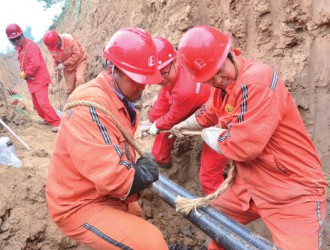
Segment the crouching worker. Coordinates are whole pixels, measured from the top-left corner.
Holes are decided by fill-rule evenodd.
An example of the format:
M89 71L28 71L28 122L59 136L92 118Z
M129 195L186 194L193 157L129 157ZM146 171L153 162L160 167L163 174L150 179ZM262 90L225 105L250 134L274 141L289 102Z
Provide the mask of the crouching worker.
M196 26L185 33L179 44L179 54L183 64L194 73L196 79L215 88L213 92L209 106L204 110L173 127L173 133L179 134L182 129L202 129L202 139L217 153L235 161L237 174L233 183L227 190L211 203L214 207L242 224L246 224L259 218L263 220L270 231L275 244L283 250L292 249L321 249L321 240L326 211L326 183L322 171L321 165L314 146L308 134L295 103L289 92L272 67L263 63L237 56L231 48L231 41L229 36L210 26ZM213 241L208 245L208 250L218 250L224 248Z
M43 42L47 47L52 57L54 70L57 75L57 79L61 74L61 70L64 76L65 82L65 86L66 99L71 94L76 87L85 83L87 64L87 54L85 49L73 35L64 33L65 34L57 34L57 32L53 30L49 30L43 37Z
M140 192L158 179L159 173L156 163L152 157L141 157L136 160L136 154L134 148L127 142L122 134L117 128L115 122L106 114L92 106L82 106L76 105L63 112L63 119L55 143L54 151L50 164L46 186L46 192L48 207L51 218L65 235L94 249L169 249L160 231L154 226L140 217L141 213L141 208L137 202L140 197ZM79 101L87 101L97 103L112 113L125 131L132 137L138 125L138 119L134 107L134 101L140 98L146 84L162 82L162 78L157 68L157 53L156 48L149 33L141 29L135 28L118 30L103 49L102 55L106 58L105 70L94 79L89 82L78 87L69 98L68 103L79 103Z
M194 111L202 106L208 99L210 95L210 86L194 81L191 75L181 64L179 60L177 60L177 52L172 45L167 39L160 37L155 37L153 40L156 46L158 54L158 68L164 79L160 84L162 87L155 102L152 106L148 116L148 120L142 122L141 127L141 138L147 134L156 135L151 152L155 158L159 167L167 169L171 167L171 151L177 137L168 138L171 133L159 133L160 130L167 130L171 128L176 124L189 117Z

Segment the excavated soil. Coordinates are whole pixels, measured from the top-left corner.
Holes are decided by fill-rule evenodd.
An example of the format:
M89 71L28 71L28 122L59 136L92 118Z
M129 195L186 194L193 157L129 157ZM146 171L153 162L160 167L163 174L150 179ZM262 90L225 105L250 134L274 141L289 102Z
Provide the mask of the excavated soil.
M257 59L273 65L293 96L322 162L323 170L328 182L326 222L324 228L322 249L330 249L330 197L329 193L330 181L330 68L329 64L330 50L330 4L328 0L248 0L244 1L226 0L187 0L183 1L167 0L113 1L88 0L84 1L72 1L65 11L64 17L53 25L59 33L65 32L74 34L86 48L88 53L88 80L96 76L102 69L101 49L115 31L122 27L130 27L134 26L144 28L154 36L163 36L168 38L176 47L182 34L191 27L197 24L209 24L231 34L234 46L242 50L244 56ZM22 161L22 168L16 168L0 165L0 249L8 250L19 249L88 249L63 236L50 220L47 211L45 197L45 180L50 157L52 153L55 134L51 132L51 127L37 124L39 118L33 109L25 83L18 77L19 69L15 54L0 55L0 81L4 87L9 86L20 93L24 99L14 107L10 105L13 101L6 91L0 91L0 117L32 150L28 150L4 128L0 125L0 135L9 137L13 140L18 156ZM171 249L205 249L209 239L205 234L148 189L142 193L143 217L160 228ZM173 167L168 170L162 170L162 174L184 187L197 197L202 195L198 177L201 140L196 136L187 141L177 141L172 153ZM138 107L138 111L143 121L160 87L155 86L148 86ZM59 85L55 81L50 90L50 100L56 109L62 109L64 104L63 80ZM261 220L247 226L257 233L271 240L268 231ZM136 138L139 145L146 151L151 149L153 138L149 137L143 140ZM44 45L40 45L52 73L50 56ZM6 93L6 103L2 92Z

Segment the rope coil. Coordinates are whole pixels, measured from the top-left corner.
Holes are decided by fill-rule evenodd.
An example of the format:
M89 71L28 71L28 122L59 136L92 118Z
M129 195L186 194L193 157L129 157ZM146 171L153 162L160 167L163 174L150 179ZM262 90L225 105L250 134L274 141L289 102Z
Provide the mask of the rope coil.
M179 212L184 213L186 216L193 208L197 213L196 209L200 207L205 207L209 205L211 201L212 201L217 198L229 188L232 184L236 176L236 169L235 162L231 161L230 167L227 178L222 183L215 192L204 197L193 199L184 198L180 196L177 196L176 201L176 211Z

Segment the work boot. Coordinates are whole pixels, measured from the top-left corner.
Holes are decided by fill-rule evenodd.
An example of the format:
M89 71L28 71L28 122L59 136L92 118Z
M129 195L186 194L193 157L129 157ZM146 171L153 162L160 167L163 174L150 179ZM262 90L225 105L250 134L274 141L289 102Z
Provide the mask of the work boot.
M57 133L58 131L58 127L54 126L52 129L52 132Z
M36 122L40 125L50 125L44 120L39 120Z
M158 167L164 169L170 169L172 165L172 162L166 163L161 163L157 162Z

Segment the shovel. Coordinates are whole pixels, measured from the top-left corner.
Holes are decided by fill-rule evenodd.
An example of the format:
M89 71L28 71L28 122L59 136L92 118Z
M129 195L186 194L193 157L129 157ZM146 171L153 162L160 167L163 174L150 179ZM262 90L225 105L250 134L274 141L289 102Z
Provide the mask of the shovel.
M14 135L15 138L21 142L24 146L25 147L29 150L31 150L29 146L21 139L20 139L16 133L12 130L10 128L4 121L3 122L1 118L0 121L0 123L10 132Z

